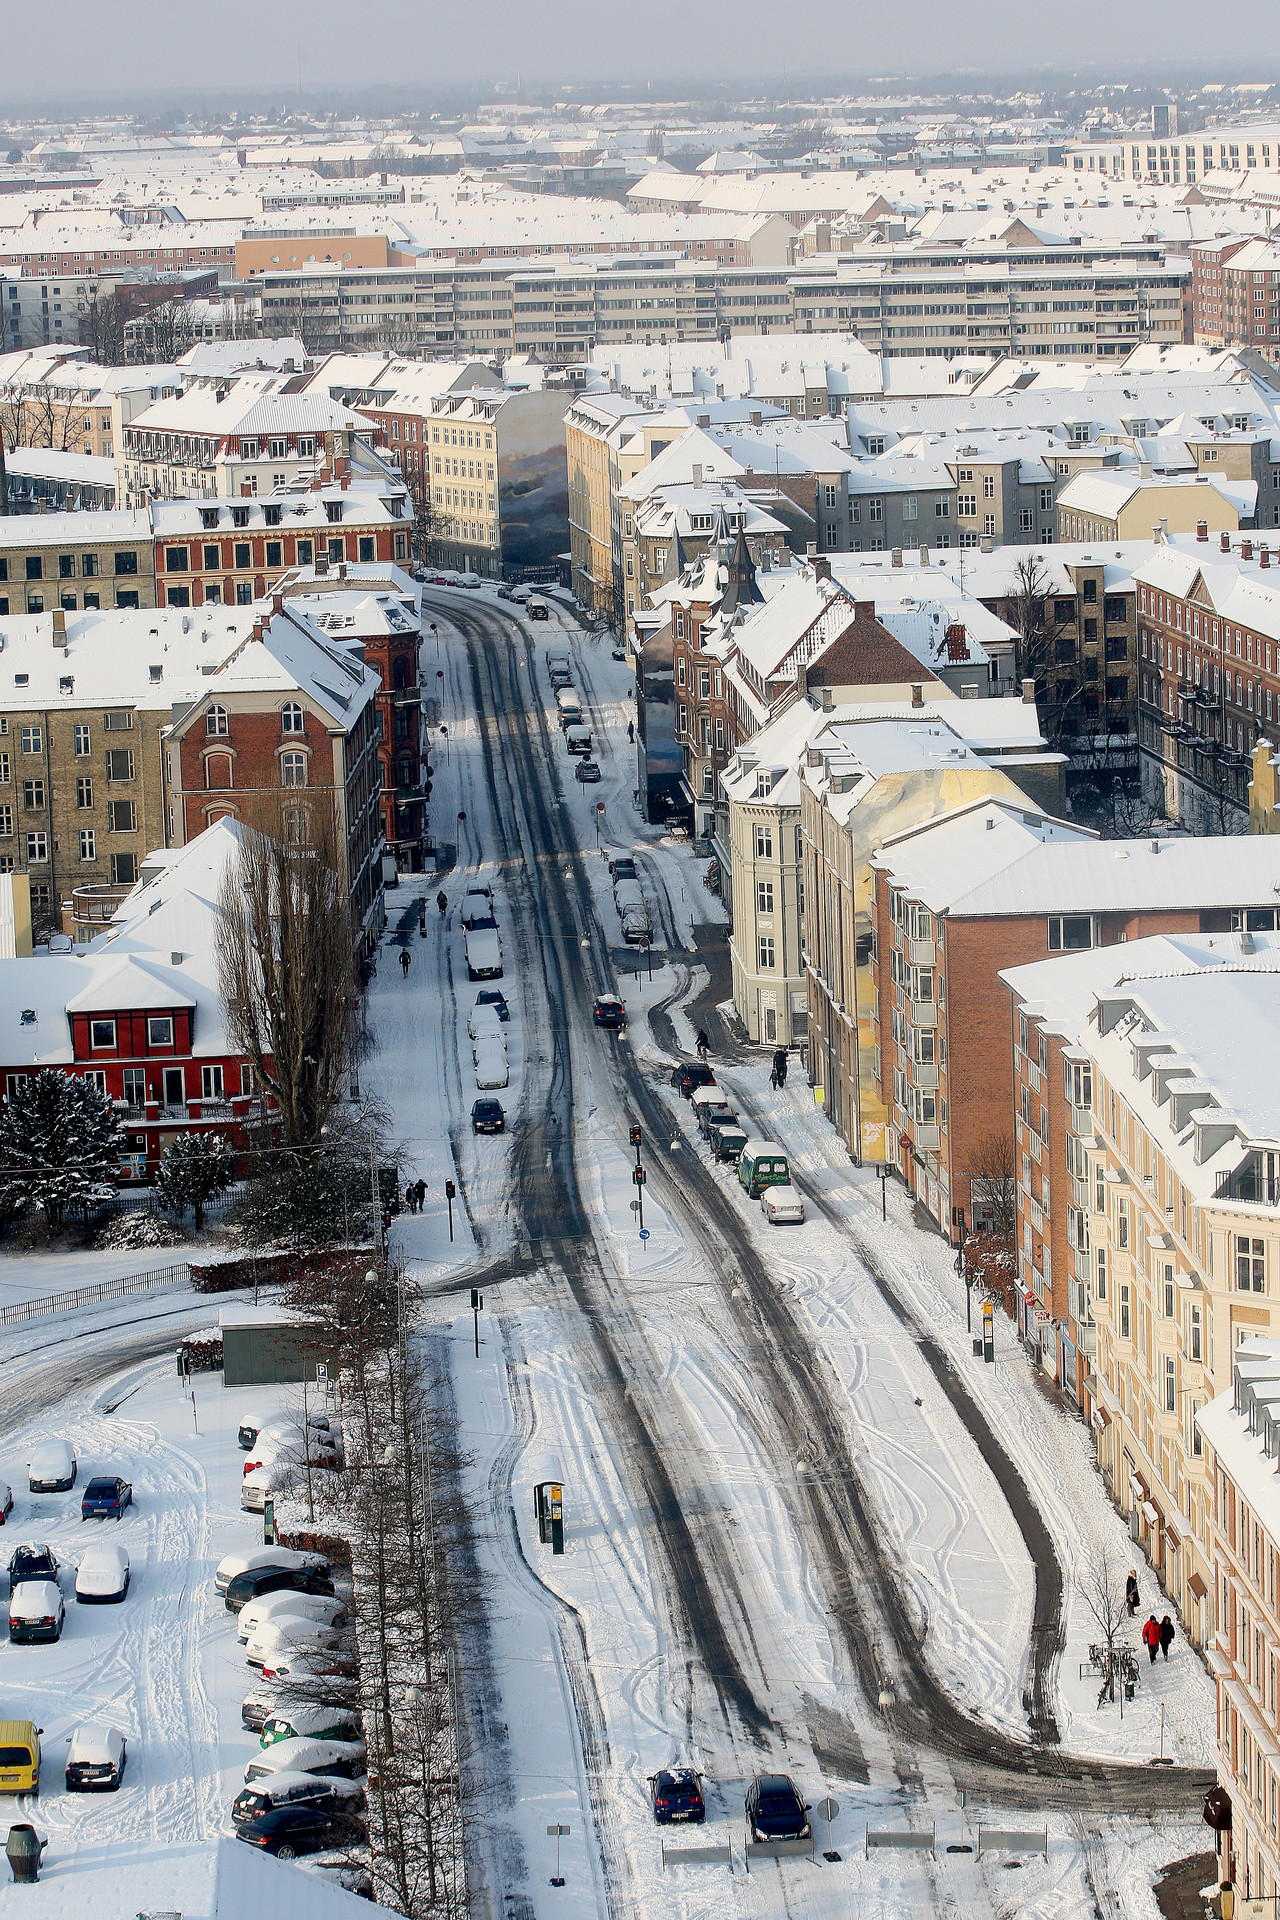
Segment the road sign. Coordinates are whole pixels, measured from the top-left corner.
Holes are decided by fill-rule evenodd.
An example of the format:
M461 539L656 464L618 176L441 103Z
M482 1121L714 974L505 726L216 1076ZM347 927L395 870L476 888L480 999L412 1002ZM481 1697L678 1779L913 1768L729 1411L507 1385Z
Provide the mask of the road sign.
M817 1804L817 1811L829 1824L839 1812L839 1803L834 1798L827 1796Z
M596 802L596 812L603 814L606 809L606 803L602 800Z
M326 1387L328 1379L328 1368L326 1362L317 1362L316 1367L316 1382L318 1387Z
M650 1230L641 1227L639 1236L643 1242L647 1242L647 1240L650 1236Z

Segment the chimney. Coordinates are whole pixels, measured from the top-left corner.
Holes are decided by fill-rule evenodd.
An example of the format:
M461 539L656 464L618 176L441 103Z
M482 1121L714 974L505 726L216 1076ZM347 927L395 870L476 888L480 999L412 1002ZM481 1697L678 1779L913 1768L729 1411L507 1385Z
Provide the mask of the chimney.
M1161 546L1164 542L1164 537L1162 531L1163 523L1157 523L1152 526L1152 540L1154 546Z
M923 683L911 683L911 705L913 709L921 709L924 704L924 688Z
M1252 560L1253 556L1253 542L1247 538L1241 541L1240 554L1241 560Z
M263 638L265 630L265 619L261 616L257 616L254 621L252 628L252 640L256 642L261 642Z
M823 712L832 712L834 705L833 689L825 685L821 690L821 703Z
M919 549L918 561L921 568L926 568L930 565L929 554L929 549L927 545L922 545Z
M1260 546L1259 560L1260 568L1269 569L1270 565L1270 556L1268 546L1264 543Z
M1220 551L1225 554L1229 554L1231 549L1230 537L1228 531L1223 531L1220 536Z
M749 412L749 424L755 427L761 427L763 423L762 409L751 409Z
M1024 678L1021 683L1022 689L1022 700L1024 704L1035 705L1035 678Z
M891 566L895 568L901 568L903 564L903 554L901 548L895 548L891 550Z
M1150 842L1150 850L1153 856L1158 855L1160 851L1160 843L1158 838L1153 837Z
M816 540L811 540L806 542L806 560L811 563L815 561L818 551Z
M699 413L696 418L696 423L699 428L706 429L710 427L710 417L709 413Z
M830 559L825 556L815 556L811 563L815 581L830 581L832 576Z
M703 473L702 463L693 463L692 468L692 484L695 489L700 489L702 485Z
M284 597L282 593L277 591L272 594L272 606L273 614L281 614L284 609Z
M1207 543L1208 539L1208 530L1207 521L1202 519L1197 522L1196 531L1196 538L1198 543Z
M961 700L977 700L980 696L980 685L976 683L962 683L960 691Z
M985 826L987 831L994 831L996 823L993 814L987 814L985 821Z
M980 552L989 554L994 551L994 537L985 534L980 537Z
M53 624L52 635L53 645L65 652L67 647L66 614L63 608L59 607L52 610L52 618Z

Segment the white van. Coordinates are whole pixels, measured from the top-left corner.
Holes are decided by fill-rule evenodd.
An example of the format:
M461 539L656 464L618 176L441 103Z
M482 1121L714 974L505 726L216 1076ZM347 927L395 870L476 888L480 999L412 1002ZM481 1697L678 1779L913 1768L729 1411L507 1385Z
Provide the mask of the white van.
M503 977L503 956L500 936L496 928L468 932L465 937L465 953L470 981Z

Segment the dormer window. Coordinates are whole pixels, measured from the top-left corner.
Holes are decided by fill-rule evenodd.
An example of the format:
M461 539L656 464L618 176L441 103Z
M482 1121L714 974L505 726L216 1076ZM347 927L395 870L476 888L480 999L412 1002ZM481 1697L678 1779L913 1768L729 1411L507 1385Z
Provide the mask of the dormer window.
M303 710L297 702L290 702L282 708L281 720L282 732L288 734L301 734L304 730L304 717Z
M233 526L240 528L248 527L249 515L249 508L242 506L235 506L231 509Z
M116 1023L114 1019L92 1019L90 1026L90 1035L91 1047L97 1050L114 1049L116 1042Z
M228 732L228 715L226 709L220 705L214 704L209 707L206 712L206 735L210 737L217 737L226 736Z
M266 526L278 526L281 522L281 510L279 505L268 504L264 505L264 515Z

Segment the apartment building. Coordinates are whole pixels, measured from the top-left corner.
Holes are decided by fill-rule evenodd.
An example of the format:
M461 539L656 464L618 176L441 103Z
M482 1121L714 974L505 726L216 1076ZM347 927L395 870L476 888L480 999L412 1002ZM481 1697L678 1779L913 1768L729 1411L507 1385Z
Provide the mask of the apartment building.
M1274 1101L1253 1066L1278 1040L1277 943L1272 931L1165 936L1128 943L1120 954L1080 953L1012 972L1015 1047L1037 1064L1044 1054L1041 1032L1062 1043L1040 1078L1047 1102L1062 1102L1070 1117L1030 1177L1052 1182L1052 1207L1071 1210L1067 1337L1079 1358L1074 1371L1080 1409L1096 1436L1098 1465L1138 1547L1147 1554L1194 1645L1209 1647L1226 1622L1211 1552L1216 1489L1204 1444L1202 1411L1226 1386L1240 1342L1273 1332L1280 1195ZM1019 1194L1019 1246L1025 1275L1036 1233L1029 1202ZM1046 1351L1063 1310L1057 1299L1030 1311ZM1220 842L1205 855L1206 868L1217 858Z
M1097 172L1113 180L1125 180L1137 184L1192 185L1216 175L1271 170L1280 166L1280 126L1255 122L1234 126L1208 127L1193 134L1168 133L1164 136L1133 132L1102 142L1070 143L1066 151L1067 162L1076 173Z
M620 576L615 580L613 535L615 478L621 479L617 444L647 410L639 403L616 394L579 395L564 415L568 483L571 584L576 601L596 617L609 619L619 632L625 624L625 605L621 604Z
M1136 570L1139 685L1139 755L1143 793L1173 818L1196 830L1222 833L1247 831L1252 756L1263 741L1273 750L1280 741L1280 583L1267 544L1244 536L1235 542L1224 532L1216 547L1204 537L1175 547L1162 539Z
M1145 476L1136 468L1108 468L1075 474L1063 487L1057 498L1058 540L1075 543L1108 543L1151 536L1152 529L1162 523L1166 532L1195 534L1200 526L1216 534L1253 525L1256 508L1256 486L1203 475Z
M399 488L347 487L337 484L271 497L226 502L158 501L126 511L15 515L0 520L0 615L119 607L245 605L261 597L292 567L408 563L411 522L407 494Z
M1242 1339L1232 1355L1231 1378L1197 1415L1211 1495L1210 1548L1215 1629L1208 1645L1208 1661L1216 1683L1216 1763L1218 1790L1211 1797L1217 1839L1219 1884L1233 1886L1246 1901L1273 1902L1280 1887L1280 1720L1276 1681L1280 1644L1280 1610L1276 1598L1277 1560L1280 1555L1280 1503L1276 1483L1277 1434L1274 1408L1280 1400L1280 1341L1259 1333Z
M122 426L166 392L176 391L182 383L181 371L176 365L160 364L145 367L103 366L91 361L84 350L55 348L0 353L0 419L8 448L41 447L113 461L120 448Z
M1273 355L1280 344L1280 248L1265 238L1214 239L1191 247L1193 336L1196 342L1214 347L1251 346Z
M343 470L390 478L385 465L370 452L374 431L361 415L320 393L297 391L303 375L242 374L222 384L196 384L166 395L136 414L124 431L119 456L118 498L124 505L140 505L152 498L239 498L274 493L296 482L333 481Z

